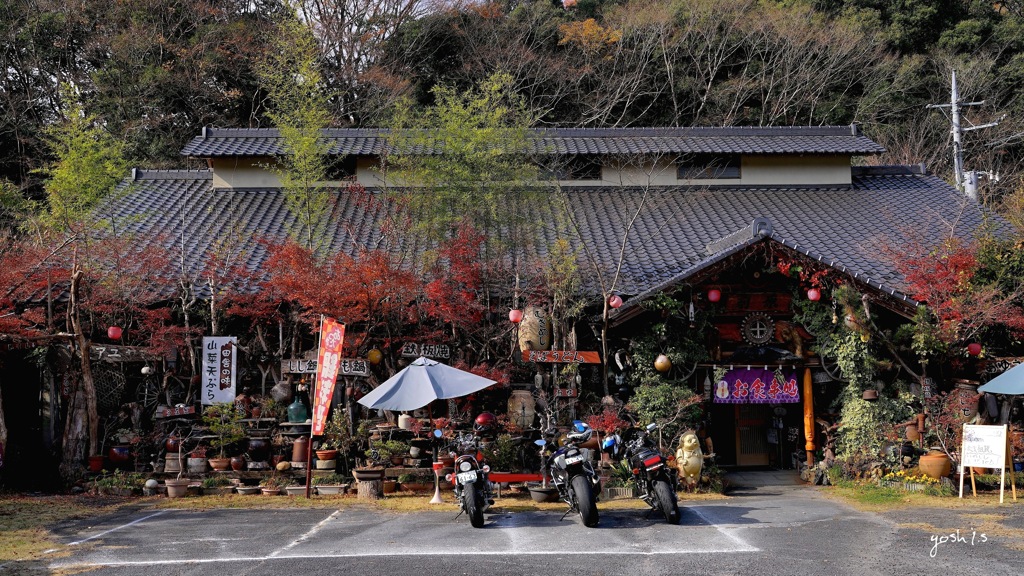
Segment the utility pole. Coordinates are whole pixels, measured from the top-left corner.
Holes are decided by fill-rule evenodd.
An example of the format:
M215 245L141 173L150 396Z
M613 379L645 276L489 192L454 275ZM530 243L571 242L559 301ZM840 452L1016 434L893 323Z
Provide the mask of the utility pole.
M952 127L954 177L956 186L959 190L968 192L972 198L977 199L976 185L979 172L971 172L965 175L963 163L963 133L970 131L996 126L1005 116L993 122L975 126L962 127L960 111L961 106L976 106L984 104L985 100L974 102L960 102L955 69L951 73L951 97L950 104L931 104L926 106L929 109L950 107ZM965 184L969 184L970 191L965 189Z

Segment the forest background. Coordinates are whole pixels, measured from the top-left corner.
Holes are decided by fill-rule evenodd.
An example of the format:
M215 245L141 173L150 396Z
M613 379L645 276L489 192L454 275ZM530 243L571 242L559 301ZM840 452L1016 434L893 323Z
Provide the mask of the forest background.
M781 125L841 125L856 122L888 152L866 161L882 164L925 162L930 170L952 182L949 109L926 109L926 105L950 103L950 72L956 69L963 102L984 102L964 109L966 127L1004 118L997 126L966 134L965 167L1000 175L981 185L982 201L1014 219L1021 202L1024 161L1024 9L1023 1L905 0L676 0L663 2L612 0L479 2L452 0L293 0L302 21L314 31L322 55L321 66L333 126L383 126L398 97L412 96L419 105L430 105L434 85L470 88L498 70L511 74L513 87L543 125L579 127ZM292 14L285 2L274 0L9 0L0 2L0 101L0 173L8 193L40 197L45 173L37 171L54 160L45 131L64 117L60 86L72 85L87 113L125 146L124 153L133 165L155 168L201 167L178 153L202 126L270 127L267 94L261 90L256 65L273 49L275 25Z

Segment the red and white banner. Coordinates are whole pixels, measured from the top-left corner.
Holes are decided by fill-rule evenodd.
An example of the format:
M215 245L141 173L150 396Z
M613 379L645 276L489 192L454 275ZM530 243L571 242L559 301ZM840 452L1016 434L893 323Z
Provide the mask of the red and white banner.
M313 409L311 435L315 436L323 434L339 368L344 337L345 326L332 319L325 318L322 322L317 365L315 397Z

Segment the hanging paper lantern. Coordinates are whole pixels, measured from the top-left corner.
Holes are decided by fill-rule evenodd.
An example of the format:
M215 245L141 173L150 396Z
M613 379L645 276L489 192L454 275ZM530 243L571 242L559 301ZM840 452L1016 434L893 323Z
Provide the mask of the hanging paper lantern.
M622 298L618 295L612 295L609 299L608 303L610 307L616 309L622 306L623 302Z
M121 339L122 335L122 329L117 326L109 326L107 332L108 338L113 340L117 340Z
M657 357L654 363L656 370L663 373L668 371L671 369L672 365L671 361L666 355L662 354Z
M821 296L820 290L816 288L812 288L807 291L807 296L809 300L814 301L819 301Z
M721 297L721 291L717 289L712 289L708 291L708 300L713 303L720 301Z
M523 317L523 311L518 309L512 309L509 313L509 320L514 323L518 323L522 321Z
M981 344L976 342L968 344L967 348L967 352L972 356L977 356L981 354L982 348Z
M367 354L367 359L372 365L376 365L380 363L383 357L383 355L381 351L377 349L371 349Z

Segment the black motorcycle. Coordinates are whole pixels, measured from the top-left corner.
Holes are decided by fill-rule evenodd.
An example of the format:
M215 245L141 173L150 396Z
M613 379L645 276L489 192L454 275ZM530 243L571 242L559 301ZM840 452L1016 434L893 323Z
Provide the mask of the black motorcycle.
M490 466L482 464L478 458L476 437L462 435L454 442L458 453L451 454L455 457L454 473L446 475L446 480L455 484L454 491L456 498L460 504L461 512L468 514L472 526L476 528L484 527L484 513L493 502L489 478ZM440 429L434 432L435 437L440 438Z
M669 466L654 442L650 437L650 433L657 429L656 424L652 423L644 429L631 429L623 434L624 438L616 434L608 436L602 443L602 450L608 453L616 460L626 460L632 472L634 480L639 491L639 497L654 509L663 513L667 523L677 524L681 521L676 494L678 487L677 470Z
M566 514L577 511L586 527L596 527L600 521L596 503L600 490L600 480L592 464L590 450L578 446L589 440L593 432L586 424L576 421L572 432L567 435L564 444L547 457L545 467L559 493L560 499L567 503L570 507ZM538 439L537 444L543 447L547 442Z

